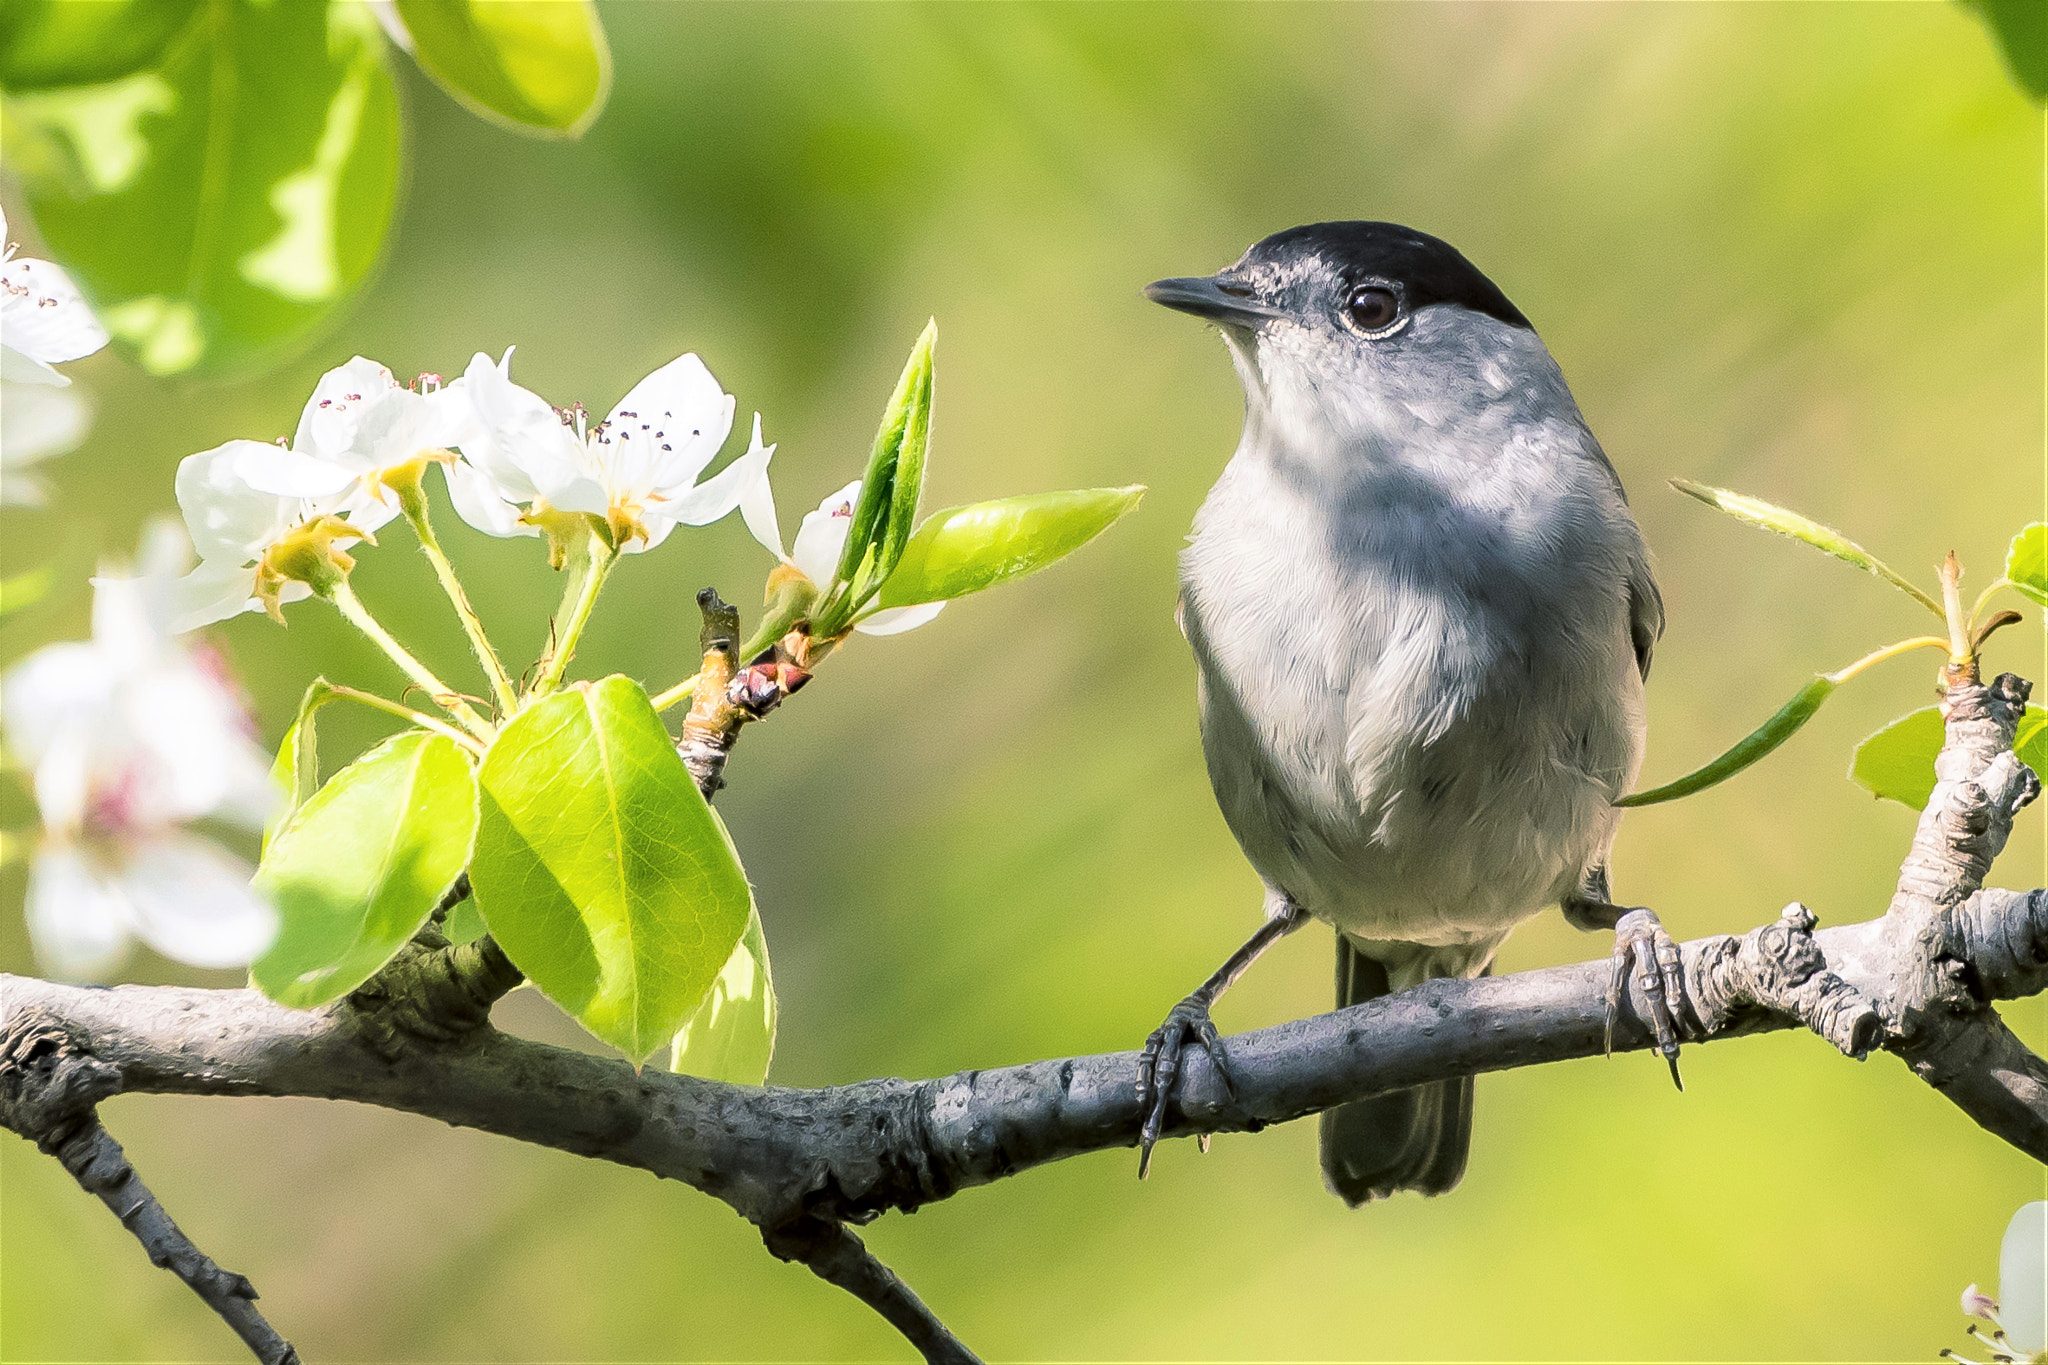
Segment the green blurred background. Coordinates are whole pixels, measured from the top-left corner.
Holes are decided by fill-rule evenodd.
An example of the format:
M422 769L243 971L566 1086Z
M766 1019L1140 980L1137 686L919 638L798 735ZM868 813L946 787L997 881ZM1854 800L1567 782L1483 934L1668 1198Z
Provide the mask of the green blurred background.
M943 329L929 505L1056 487L1147 482L1142 510L1069 563L893 640L861 640L738 750L721 805L757 883L784 1008L774 1079L805 1086L1132 1047L1256 922L1259 888L1213 808L1198 752L1190 661L1172 623L1175 548L1237 437L1241 398L1215 337L1139 297L1150 278L1217 269L1266 232L1321 217L1389 217L1456 242L1535 319L1627 483L1658 560L1671 623L1651 686L1653 782L1714 754L1819 670L1923 626L1908 601L1833 561L1741 528L1662 487L1679 474L1793 504L1923 576L1953 546L1981 585L2042 500L2042 126L1971 14L1951 4L844 6L631 4L605 8L618 79L610 108L581 143L530 143L480 124L398 62L414 128L412 184L388 264L346 321L276 375L208 386L151 380L110 352L69 368L100 402L91 444L54 464L53 509L0 520L0 574L58 558L66 585L0 636L6 656L85 631L85 569L169 505L175 461L231 437L286 434L318 372L361 351L408 375L518 343L523 383L602 411L653 365L694 348L775 441L784 524L855 473L903 354L929 314ZM992 1359L1916 1360L1961 1341L1958 1291L1995 1278L1998 1235L2044 1176L1885 1057L1854 1066L1811 1036L1786 1034L1690 1051L1682 1096L1642 1054L1485 1078L1469 1175L1454 1195L1347 1211L1319 1187L1312 1124L1167 1148L1144 1186L1126 1150L1075 1160L876 1225L865 1235L969 1343ZM723 1204L643 1174L346 1104L127 1097L104 1116L179 1221L239 1272L309 1360L746 1360L898 1358L903 1346L865 1307L764 1251ZM1927 670L1908 661L1857 684L1761 768L1700 798L1631 815L1619 846L1619 887L1686 937L1755 926L1796 896L1831 923L1880 913L1914 817L1842 779L1854 740L1930 696ZM15 1140L0 1144L0 1355L9 1360L237 1359L229 1333L49 1160ZM587 640L582 666L668 684L691 666L699 585L750 604L769 562L734 519L625 562ZM283 629L246 615L221 631L274 741L309 676L394 687L391 667L315 602ZM535 545L444 531L485 618L519 654L537 645L556 592ZM438 668L467 676L466 655L424 563L398 537L362 556L361 594ZM1317 928L1271 953L1217 1011L1229 1031L1329 1008L1329 937ZM1547 914L1505 950L1508 971L1606 953ZM29 971L18 865L0 876L0 969ZM499 1008L505 1026L574 1044L575 1029L529 990ZM1996 879L2043 881L2042 816L2028 813ZM2037 622L2001 636L1991 663L2047 677ZM333 763L378 732L353 716L322 737ZM145 957L134 978L233 984ZM2048 1026L2039 1000L2006 1013L2038 1048Z

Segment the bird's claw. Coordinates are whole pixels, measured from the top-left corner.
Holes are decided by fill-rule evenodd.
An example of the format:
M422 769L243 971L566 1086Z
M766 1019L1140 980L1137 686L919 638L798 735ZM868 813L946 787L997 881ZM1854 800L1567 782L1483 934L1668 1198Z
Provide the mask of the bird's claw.
M1227 1093L1235 1094L1221 1039L1209 1015L1210 1002L1198 992L1175 1005L1161 1026L1148 1037L1140 1058L1137 1088L1140 1107L1146 1116L1141 1129L1139 1179L1147 1177L1153 1149L1161 1134L1176 1081L1180 1076L1183 1054L1190 1043L1198 1043L1207 1054Z
M1606 1051L1611 1054L1614 1028L1631 972L1643 995L1659 1053L1667 1060L1675 1086L1683 1090L1678 1064L1681 1037L1686 1033L1682 958L1677 945L1653 912L1643 907L1626 911L1616 922L1606 1006Z

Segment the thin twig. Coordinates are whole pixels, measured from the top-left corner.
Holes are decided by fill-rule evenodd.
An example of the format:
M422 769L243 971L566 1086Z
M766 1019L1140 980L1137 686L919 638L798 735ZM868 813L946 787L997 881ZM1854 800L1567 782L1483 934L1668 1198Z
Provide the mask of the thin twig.
M254 1307L257 1291L246 1277L225 1270L204 1254L174 1222L97 1118L96 1104L120 1090L119 1072L77 1046L71 1030L59 1023L13 1013L0 1026L0 1123L56 1158L83 1189L101 1199L142 1246L153 1265L171 1270L229 1325L264 1365L299 1365L296 1351Z

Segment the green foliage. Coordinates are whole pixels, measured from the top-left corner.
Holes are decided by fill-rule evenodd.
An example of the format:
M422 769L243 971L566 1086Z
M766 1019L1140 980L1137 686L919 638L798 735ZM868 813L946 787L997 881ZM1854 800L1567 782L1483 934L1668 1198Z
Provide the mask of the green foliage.
M640 685L616 675L596 683L579 683L527 708L501 729L480 768L481 816L471 877L482 918L510 958L544 993L637 1064L673 1037L702 999L744 931L751 903L745 876L722 825L703 800Z
M590 0L397 0L397 9L415 45L414 56L424 71L467 108L493 121L536 133L580 136L601 112L609 90L611 59L603 30Z
M859 587L865 588L888 578L902 552L916 515L929 441L935 362L936 325L934 320L920 334L883 416L866 469L835 579L852 585L864 562L869 562L869 573Z
M35 604L46 596L53 580L53 576L48 566L41 566L0 580L0 619Z
M2004 575L2013 587L2038 605L2048 606L2048 524L2035 523L2026 527L2014 537L2009 547Z
M1935 761L1945 740L1944 721L1939 706L1929 706L1905 714L1863 740L1854 751L1849 777L1879 798L1895 800L1916 810L1924 809L1936 784ZM2031 709L2021 717L2015 733L2014 754L2038 773L2048 770L2048 713Z
M673 1041L670 1070L738 1084L757 1085L764 1083L773 1054L777 1016L777 1004L759 911L751 908L744 933L698 1008L689 1016Z
M418 928L467 862L476 826L475 784L468 759L456 744L444 737L411 730L386 741L345 768L285 822L266 849L255 883L278 907L281 925L277 942L251 969L255 982L268 996L290 1006L311 1007L335 998L367 980Z
M1039 570L1079 548L1137 506L1145 490L1140 486L1023 495L962 506L935 513L918 528L881 592L880 605L887 607L953 599Z
M2041 0L1965 0L1981 14L1996 36L2015 81L2036 104L2048 103L2048 5Z
M1888 581L1940 616L1944 611L1940 603L1842 533L1789 510L1753 497L1683 479L1670 480L1675 489L1755 526L1796 539Z
M397 102L375 24L361 6L210 0L155 64L115 83L18 96L10 101L8 164L20 175L40 227L58 259L78 276L107 326L152 373L232 370L265 360L318 325L365 278L392 220L399 177L400 130Z
M110 82L157 64L169 43L188 26L200 0L10 0L0 7L0 86L11 91L40 90Z
M1646 806L1685 797L1717 784L1747 768L1783 744L1805 724L1839 685L1837 678L1824 674L1816 676L1762 725L1710 763L1663 786L1619 798L1614 804L1623 807Z

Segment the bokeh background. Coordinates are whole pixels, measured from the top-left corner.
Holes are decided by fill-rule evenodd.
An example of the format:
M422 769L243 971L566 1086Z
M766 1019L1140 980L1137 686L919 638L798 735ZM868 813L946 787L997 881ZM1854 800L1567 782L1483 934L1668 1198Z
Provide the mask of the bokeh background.
M69 368L100 402L91 444L56 463L53 509L0 520L0 573L56 559L66 583L0 635L5 655L85 632L86 570L169 506L176 460L232 437L287 433L318 372L361 351L409 375L517 343L523 383L601 411L655 364L694 348L774 439L785 522L856 472L903 354L929 314L942 330L929 506L1053 487L1149 483L1142 510L1070 562L893 640L862 640L738 750L721 806L757 883L784 1010L774 1080L808 1086L1132 1047L1256 922L1259 890L1210 802L1194 726L1192 665L1172 623L1175 548L1236 439L1241 399L1215 337L1139 297L1150 278L1217 269L1266 232L1321 217L1390 217L1456 242L1535 319L1628 485L1658 561L1671 622L1651 685L1651 781L1685 771L1745 731L1811 675L1922 626L1908 601L1833 561L1742 528L1663 487L1680 474L1793 504L1923 575L1952 546L1981 585L2042 501L2043 127L1970 12L1949 4L775 6L618 3L603 10L617 61L612 105L580 143L524 142L470 118L399 63L414 131L412 181L390 259L347 320L268 378L206 385L152 380L110 352ZM1165 1149L1145 1185L1124 1150L1061 1164L871 1228L868 1239L974 1347L1001 1360L1924 1360L1961 1341L1958 1291L1995 1280L1997 1239L2015 1206L2043 1195L2042 1169L1974 1127L1889 1057L1852 1065L1811 1036L1785 1034L1690 1051L1682 1096L1648 1055L1485 1077L1469 1176L1453 1195L1347 1211L1319 1187L1313 1123ZM751 1360L899 1358L902 1344L860 1304L766 1253L723 1204L642 1174L349 1104L126 1097L104 1116L176 1217L222 1262L254 1278L274 1319L312 1360ZM1619 887L1685 936L1751 928L1797 897L1831 923L1880 913L1914 817L1843 779L1855 740L1931 695L1927 669L1906 661L1859 682L1769 762L1709 795L1631 815L1619 846ZM237 1359L225 1329L46 1157L0 1141L0 1355L9 1360ZM664 686L690 668L699 585L749 603L770 563L734 519L624 563L581 658ZM313 602L285 629L245 616L219 631L274 742L309 676L395 687L389 664ZM533 542L493 542L454 526L443 533L499 638L536 646L557 593ZM468 661L424 563L397 538L362 557L361 595L446 673ZM1217 1011L1229 1031L1328 1009L1330 943L1319 928L1271 953ZM1606 953L1547 914L1505 950L1508 971ZM0 876L0 968L29 971L18 865ZM2027 815L1996 879L2030 887L2044 877L2041 814ZM575 1029L529 990L499 1008L505 1026L574 1044ZM1992 663L2046 677L2039 618L2000 638ZM322 724L331 764L378 732L337 707ZM134 979L233 983L139 956ZM2048 1037L2039 1000L2007 1014L2038 1048Z

